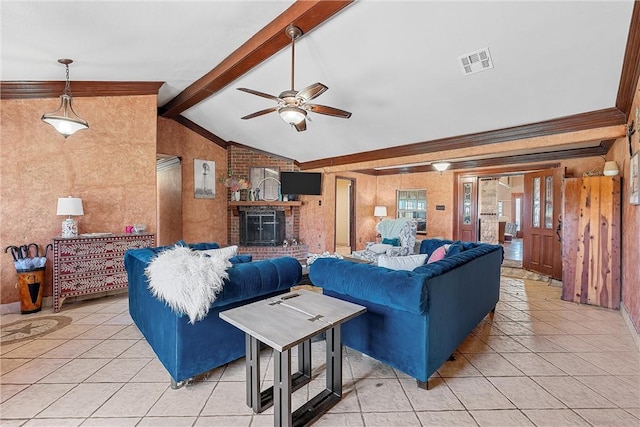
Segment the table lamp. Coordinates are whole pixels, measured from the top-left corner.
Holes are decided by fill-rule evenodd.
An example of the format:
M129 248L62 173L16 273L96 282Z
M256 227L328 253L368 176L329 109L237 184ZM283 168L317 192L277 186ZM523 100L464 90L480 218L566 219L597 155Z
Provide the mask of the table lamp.
M74 198L70 196L66 198L58 198L57 209L57 215L68 215L68 218L62 222L62 237L77 237L78 233L77 221L70 217L73 215L76 216L80 216L84 214L83 209L82 200L79 198Z
M374 211L374 216L379 217L379 221L381 221L383 217L386 217L387 215L387 210L386 206L375 206Z

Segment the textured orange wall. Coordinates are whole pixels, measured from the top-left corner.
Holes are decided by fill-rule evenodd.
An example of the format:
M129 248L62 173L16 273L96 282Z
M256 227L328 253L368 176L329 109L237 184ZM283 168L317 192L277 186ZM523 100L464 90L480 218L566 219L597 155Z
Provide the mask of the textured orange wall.
M376 178L365 174L342 172L338 174L330 173L323 173L323 196L300 196L303 203L301 210L300 233L301 241L309 246L309 251L316 253L327 251L334 253L335 247L335 200L336 176L355 179L355 189L356 199L355 216L356 250L363 249L366 242L375 240L375 223L376 219L373 215L373 209L376 203Z
M629 168L630 158L628 138L619 138L614 144L608 155L608 160L615 160L620 170L622 191L622 217L621 264L622 302L624 307L629 314L637 332L640 333L640 250L640 205L630 205L629 200ZM638 131L638 122L635 115L636 108L640 105L640 85L639 83L632 109L632 113L628 120L629 125L633 119L636 129L636 133L632 138L632 147L634 155L640 151L640 131Z
M57 198L71 195L83 199L84 216L76 217L80 233L97 232L124 232L125 225L145 223L148 231L154 232L156 212L155 178L156 118L157 113L156 96L131 96L121 97L74 98L74 109L89 122L90 128L72 135L66 140L51 127L40 120L43 113L52 111L58 107L59 99L0 100L0 161L0 246L2 250L9 245L21 245L33 242L43 246L51 242L51 238L60 234L62 217L56 216ZM19 301L18 292L15 288L16 274L11 255L0 253L0 303L4 304ZM52 254L49 250L44 296L52 295Z
M448 239L452 239L453 227L453 172L449 171L441 173L435 172L381 176L377 178L378 193L377 198L379 204L387 206L387 211L390 218L396 218L396 190L407 189L427 189L427 221L426 236L418 235L417 239L440 237ZM436 205L445 205L445 211L436 211Z
M201 159L215 162L215 171L216 177L227 175L227 154L226 150L178 123L169 119L159 117L157 121L158 131L157 152L161 154L174 155L182 158L182 238L186 241L192 243L206 241L217 241L221 246L225 246L227 241L227 188L216 179L216 196L212 199L195 199L194 194L194 159Z

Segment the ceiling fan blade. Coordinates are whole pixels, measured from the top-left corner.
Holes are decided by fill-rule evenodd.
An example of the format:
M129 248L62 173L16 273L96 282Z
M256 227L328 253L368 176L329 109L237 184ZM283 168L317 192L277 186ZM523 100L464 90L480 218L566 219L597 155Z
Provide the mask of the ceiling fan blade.
M304 118L301 122L293 126L295 127L295 128L298 132L305 131L307 127L306 126L306 121Z
M315 98L325 92L329 88L321 83L317 82L301 90L297 93L297 97L299 97L307 101Z
M237 88L237 90L243 91L252 94L263 97L269 99L274 100L278 102L282 101L281 99L273 95L268 94L254 90L246 88Z
M279 108L277 107L273 107L271 108L265 109L248 115L241 118L242 119L244 120L253 118L272 112L277 110Z
M351 113L346 111L331 107L321 105L313 104L306 104L303 108L309 111L316 113L337 117L344 118L349 118L351 115Z

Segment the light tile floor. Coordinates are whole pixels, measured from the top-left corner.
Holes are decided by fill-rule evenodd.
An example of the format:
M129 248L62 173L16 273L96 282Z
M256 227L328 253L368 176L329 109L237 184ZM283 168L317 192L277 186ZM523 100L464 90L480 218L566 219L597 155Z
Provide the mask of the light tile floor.
M500 300L495 315L487 317L459 347L453 361L446 362L429 381L430 391L418 389L414 380L402 373L350 349L344 350L344 398L317 422L317 426L443 426L451 425L488 426L640 426L640 354L620 312L560 301L560 288L540 282L503 277ZM0 347L0 425L7 426L267 426L273 425L272 408L257 416L245 405L244 360L233 362L179 390L170 389L168 376L128 316L126 295L64 305L60 314L73 317L71 324L42 337ZM314 380L293 395L293 406L297 407L324 387L324 342L317 342L313 344ZM265 386L273 375L271 353L265 352L262 358ZM28 316L2 315L0 322L6 324ZM53 315L50 309L30 316Z

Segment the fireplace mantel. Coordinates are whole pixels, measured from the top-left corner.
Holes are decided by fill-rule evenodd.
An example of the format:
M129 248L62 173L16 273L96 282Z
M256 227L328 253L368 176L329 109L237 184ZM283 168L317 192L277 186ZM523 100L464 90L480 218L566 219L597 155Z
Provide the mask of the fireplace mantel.
M281 207L285 207L285 215L290 216L292 212L292 208L296 206L302 206L302 201L269 201L262 200L258 201L232 201L228 202L228 205L231 209L234 216L239 216L239 207L258 207L256 206L273 207L277 206Z

